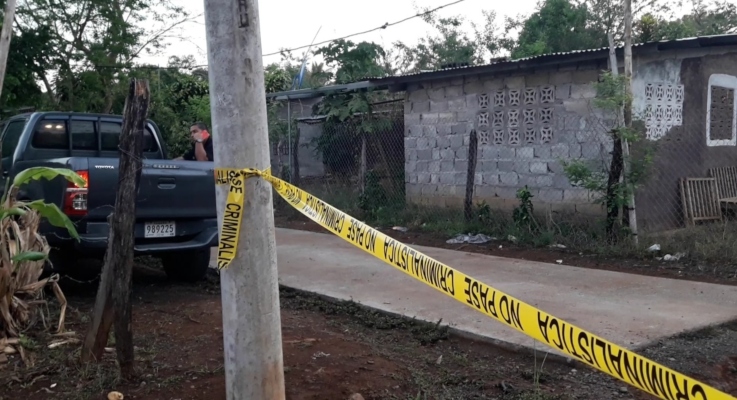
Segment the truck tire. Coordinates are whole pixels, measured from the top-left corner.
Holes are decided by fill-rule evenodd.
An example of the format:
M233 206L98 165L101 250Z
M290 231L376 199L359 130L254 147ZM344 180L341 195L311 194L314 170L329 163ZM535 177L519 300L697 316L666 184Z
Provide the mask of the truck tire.
M167 254L161 257L162 264L165 272L170 279L185 282L193 283L203 280L206 275L209 268L210 258L210 248L201 250L189 251Z

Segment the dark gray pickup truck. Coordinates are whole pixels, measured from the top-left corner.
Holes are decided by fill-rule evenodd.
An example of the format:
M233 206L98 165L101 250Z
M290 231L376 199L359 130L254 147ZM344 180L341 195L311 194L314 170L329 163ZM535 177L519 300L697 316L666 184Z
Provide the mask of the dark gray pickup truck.
M79 242L73 239L63 230L44 223L41 229L52 248L51 257L53 268L63 271L74 268L75 260L84 257L103 257L106 248L109 228L107 218L113 211L118 174L119 151L118 146L122 125L122 116L55 112L38 112L14 116L6 120L0 138L2 142L2 187L19 172L30 167L41 166L71 169L87 180L86 188L77 187L60 178L52 181L36 181L22 188L18 198L32 200L41 199L59 206L74 222L80 235ZM144 135L143 166L137 199L135 235L135 254L160 257L167 275L175 279L193 281L200 279L206 274L210 257L210 248L217 245L218 227L215 200L214 163L189 161L169 160L159 129L153 121L147 121Z

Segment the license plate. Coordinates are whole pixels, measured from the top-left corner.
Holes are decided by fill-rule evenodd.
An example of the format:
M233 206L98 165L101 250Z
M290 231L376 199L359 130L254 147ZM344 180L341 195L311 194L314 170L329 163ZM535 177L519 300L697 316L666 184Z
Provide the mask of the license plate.
M174 237L176 234L176 226L175 222L147 222L145 225L145 238L151 238Z

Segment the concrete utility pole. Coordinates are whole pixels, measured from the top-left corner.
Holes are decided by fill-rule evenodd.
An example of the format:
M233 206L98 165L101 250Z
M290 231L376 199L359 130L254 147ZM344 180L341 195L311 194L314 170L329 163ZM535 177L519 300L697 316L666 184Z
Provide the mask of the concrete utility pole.
M0 94L2 93L2 89L4 84L4 80L6 73L8 55L13 32L14 15L16 10L16 0L7 0L4 10L4 17L2 29L0 33Z
M237 255L229 267L221 273L221 288L227 400L285 399L275 237L271 185L259 179L253 178L246 181L244 206ZM215 163L218 168L255 168L263 170L270 166L266 105L258 4L257 0L204 0ZM217 203L219 219L222 223L227 195L227 184L217 188Z

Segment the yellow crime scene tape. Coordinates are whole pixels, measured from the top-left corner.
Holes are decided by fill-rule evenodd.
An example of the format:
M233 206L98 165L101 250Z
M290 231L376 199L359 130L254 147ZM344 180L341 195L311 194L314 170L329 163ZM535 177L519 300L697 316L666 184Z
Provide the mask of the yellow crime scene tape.
M252 177L259 177L269 182L281 197L306 216L336 235L431 287L484 314L607 374L664 400L737 400L732 396L648 359L536 308L444 264L372 228L297 187L271 175L270 170L240 169L216 169L216 185L230 185L222 228L219 235L218 265L219 269L227 268L236 255L244 198L245 179Z

